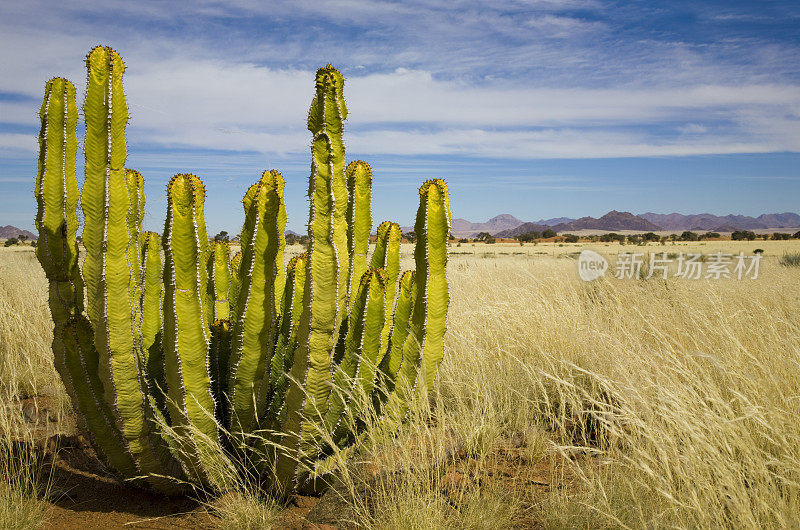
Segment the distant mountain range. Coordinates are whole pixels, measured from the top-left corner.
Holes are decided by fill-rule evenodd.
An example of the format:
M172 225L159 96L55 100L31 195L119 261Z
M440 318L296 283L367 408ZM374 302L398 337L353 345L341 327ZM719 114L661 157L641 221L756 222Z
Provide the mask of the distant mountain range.
M477 234L481 232L487 232L491 234L515 228L523 224L522 221L509 214L501 214L484 223L473 223L464 219L457 218L452 220L452 232L455 237L469 237Z
M771 229L792 228L800 227L800 215L788 212L784 213L763 214L757 217L737 215L716 216L711 214L681 215L677 213L667 214L647 213L638 215L665 230L703 230L726 231L725 228L737 230Z
M558 233L585 230L619 231L626 230L635 230L644 232L660 230L660 227L643 218L634 215L628 212L620 212L613 210L597 219L589 216L578 219L560 223L550 226L538 223L525 223L517 227L494 234L498 237L512 237L532 231L542 231L548 228Z
M562 217L531 222L524 222L509 214L501 214L484 223L476 223L463 219L454 219L452 232L455 237L472 237L481 232L486 232L499 237L511 237L528 232L551 229L559 233L583 230L612 231L634 230L643 232L652 231L682 231L687 230L729 232L737 230L776 230L794 228L800 228L800 215L791 212L766 214L755 217L736 215L719 216L705 213L701 214L685 215L677 213L666 214L646 213L638 215L613 210L599 218L585 217L578 219Z
M4 226L0 226L0 239L5 239L16 238L20 235L24 235L30 240L36 240L38 236L27 230L20 229L16 227L9 225Z
M526 223L509 214L501 214L484 223L474 223L464 219L458 218L452 220L452 232L455 237L470 237L476 235L481 232L486 232L494 235L500 232L511 230L516 228L524 224L529 225L537 225L545 229L560 224L574 221L574 219L566 217L562 217L550 219L543 219L530 223ZM413 227L403 227L404 233L407 228L413 231Z
M472 237L481 232L486 232L498 237L514 237L521 234L534 231L542 232L550 228L559 234L584 230L613 231L631 230L640 232L657 231L669 231L678 232L686 230L701 231L731 232L737 230L763 230L800 229L800 215L792 212L764 214L754 217L733 214L721 216L706 213L687 215L677 213L659 214L650 212L637 215L627 212L613 210L599 218L585 217L577 219L562 217L525 222L509 214L502 214L494 217L483 223L478 223L459 218L452 220L452 234L457 238ZM0 240L23 235L32 240L38 237L32 232L9 225L0 227ZM413 230L413 226L402 227L404 233ZM287 234L295 233L288 229Z

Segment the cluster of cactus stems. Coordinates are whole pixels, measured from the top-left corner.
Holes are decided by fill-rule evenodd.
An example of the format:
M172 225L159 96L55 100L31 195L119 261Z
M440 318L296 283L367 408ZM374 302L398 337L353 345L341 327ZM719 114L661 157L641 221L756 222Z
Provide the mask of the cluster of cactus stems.
M74 85L62 77L48 80L41 109L40 156L35 191L38 206L36 224L41 238L36 253L49 281L49 303L55 326L53 348L56 367L99 456L119 478L168 493L182 492L187 484L215 488L217 460L237 447L248 447L260 475L275 495L288 495L302 487L318 488L343 457L358 448L366 418L372 418L372 432L391 436L401 423L415 394L430 392L443 354L443 339L449 297L445 270L450 220L447 185L439 179L422 184L416 223L415 271L400 272L400 226L387 220L378 227L375 249L368 260L371 213L372 170L366 162L356 160L345 167L343 75L329 65L316 71L316 90L307 119L312 134L308 249L284 264L286 214L283 177L275 170L266 171L245 193L241 251L232 256L228 242L209 242L204 217L205 187L194 174L176 174L167 185L167 218L163 234L142 231L145 202L142 174L125 167L128 111L123 89L124 61L111 47L95 47L87 57L87 85L83 110L85 121L85 177L79 203L85 217L82 239L86 255L81 269L77 240L79 191L75 172L77 111Z

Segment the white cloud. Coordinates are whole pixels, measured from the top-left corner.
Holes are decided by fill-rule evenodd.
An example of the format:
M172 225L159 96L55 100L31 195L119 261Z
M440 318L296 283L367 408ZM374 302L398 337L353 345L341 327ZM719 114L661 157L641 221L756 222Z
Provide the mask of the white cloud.
M13 151L28 152L33 152L38 151L38 141L36 136L32 135L8 133L0 133L0 149Z
M450 154L518 158L647 156L800 150L800 86L789 82L733 72L717 75L721 69L682 42L641 44L641 55L611 56L620 63L603 66L619 73L619 79L594 86L590 83L560 83L557 77L534 83L528 78L495 76L483 79L454 75L444 80L433 67L411 66L377 74L374 67L354 68L348 75L346 93L350 113L346 141L351 150L366 154ZM252 59L263 51L272 62L283 53L289 58L309 57L309 44L290 39L275 50L272 41L257 40L243 53L240 45L210 47L200 33L190 39L157 36L144 40L137 34L100 26L85 34L56 27L56 17L37 3L42 23L16 26L0 21L0 49L4 49L0 91L39 97L45 80L53 74L69 76L83 93L83 56L94 43L106 41L119 48L127 60L126 87L132 120L128 135L132 142L157 147L185 146L228 151L253 151L280 155L307 152L309 139L304 122L313 91L313 70L269 67ZM175 7L152 1L119 6L121 18L136 17L139 22L212 13L220 17L270 16L279 18L320 13L320 21L340 23L373 21L376 28L407 28L392 50L390 45L345 47L354 64L375 65L380 53L388 53L383 63L410 64L452 60L465 68L500 56L510 67L531 64L531 68L559 63L563 71L580 71L596 59L590 38L609 30L607 25L557 13L562 8L599 8L598 2L562 1L512 1L482 11L462 0L447 3L419 0L406 4L352 0L338 9L308 0L267 4L246 0L225 3L209 0ZM34 101L0 101L0 122L36 127L38 103ZM0 148L35 151L34 135L0 134ZM521 40L519 46L511 47L483 40L476 27ZM104 3L86 2L61 13L67 21L78 11L107 10ZM473 57L456 46L470 34L485 50ZM625 73L634 63L644 72L635 84ZM677 65L672 81L664 78L664 65ZM547 45L550 38L571 40L569 46ZM24 9L16 8L18 22L26 16ZM436 29L436 48L428 48ZM74 18L75 29L87 27ZM421 24L408 24L407 16ZM663 55L649 56L656 49Z
M708 132L708 128L700 124L694 123L690 123L678 128L680 132L686 135L692 135L703 134Z
M348 148L361 153L404 154L450 154L518 158L647 156L796 150L800 144L800 87L783 85L725 86L701 85L679 89L551 89L488 85L479 87L460 82L437 80L427 71L401 69L387 74L352 75L347 78L346 95L350 112L347 133ZM309 139L305 126L306 111L313 95L313 71L275 70L246 63L230 64L212 60L175 59L130 66L125 78L131 116L130 140L157 146L181 146L281 154L307 152ZM0 103L4 122L35 125L38 106L30 102ZM691 121L671 137L655 136L645 128L700 118L720 123L712 130ZM6 147L36 146L21 135L4 135L0 141ZM704 132L701 143L694 137ZM77 83L82 93L82 79Z
M500 132L477 129L457 129L435 133L421 133L390 131L360 135L351 135L349 143L350 148L358 153L417 154L428 155L445 154L492 157L512 159L563 158L600 158L702 155L707 154L756 153L786 150L785 146L777 147L768 143L750 142L725 139L709 139L701 142L665 141L657 142L643 134L627 133L592 132L570 129L531 131Z

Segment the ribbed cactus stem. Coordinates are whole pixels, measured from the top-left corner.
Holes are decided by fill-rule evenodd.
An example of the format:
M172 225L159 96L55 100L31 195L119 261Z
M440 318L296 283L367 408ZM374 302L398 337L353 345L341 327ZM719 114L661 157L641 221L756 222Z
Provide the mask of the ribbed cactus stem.
M210 369L207 358L210 336L209 324L205 320L206 281L204 251L205 220L200 215L205 197L205 190L200 180L192 174L179 174L172 178L167 188L167 217L164 233L165 271L164 324L163 339L168 398L168 408L171 424L181 436L179 458L188 476L206 485L209 480L206 464L214 457L218 435L214 417L216 406L210 389Z
M370 397L375 379L379 353L383 351L381 340L385 317L386 273L381 269L370 269L362 275L358 290L353 301L348 324L348 333L345 342L345 354L334 376L334 388L330 400L330 406L325 417L326 424L333 435L333 441L338 442L349 426L341 425L345 406L349 404L350 412L354 419L359 416L365 403L365 399Z
M286 434L283 442L289 449L278 461L276 470L279 488L288 493L294 485L298 458L308 451L312 451L318 426L327 410L331 386L331 357L340 316L345 304L348 269L346 208L347 204L347 190L344 174L344 146L342 142L343 125L347 112L342 93L345 78L335 69L329 65L318 70L316 77L316 94L309 111L308 128L313 134L311 175L309 183L310 212L309 217L309 257L307 267L307 286L304 292L304 307L291 374L292 381L286 399L287 416L280 430ZM305 429L302 421L312 422Z
M134 323L134 349L144 358L142 339L141 335L142 321L141 301L142 293L142 246L141 241L143 233L142 227L145 208L144 179L138 171L131 169L125 169L125 180L128 198L127 225L128 236L127 257L130 272L129 297L133 304L132 312ZM139 372L144 374L144 364Z
M242 200L245 217L240 236L240 246L242 250L247 249L251 244L257 218L257 209L252 207L254 201L261 184L260 180L249 187ZM233 293L230 314L230 320L235 326L241 316L241 312L244 307L244 300L240 300L241 292L241 284L243 277L249 274L249 266L242 266L243 252L238 253L238 261L233 268L235 293Z
M443 336L445 331L449 294L445 272L447 257L447 244L451 222L447 184L439 178L425 182L419 189L420 202L415 225L417 240L414 253L417 268L413 280L413 307L406 338L403 342L401 359L395 380L394 390L390 395L384 408L385 414L380 428L387 434L393 433L406 415L415 390L424 395L432 388L437 369L443 355Z
M386 282L387 286L386 295L386 315L384 327L382 334L382 345L387 345L392 326L391 314L394 306L395 290L400 268L400 245L402 238L402 232L398 223L386 221L379 225L377 232L377 237L375 249L371 259L370 268L379 268L384 270L387 277ZM379 359L381 370L385 372L388 359L388 352L384 351Z
M165 406L166 384L162 346L163 304L163 286L162 282L163 268L161 256L162 243L159 234L152 232L145 232L143 236L142 253L143 264L141 309L142 315L141 327L143 364L146 369L146 378L150 394L155 400L159 409L163 411Z
M75 102L75 88L71 82L62 78L53 78L46 83L44 99L39 114L41 125L39 136L39 164L35 187L37 206L36 226L40 233L36 254L48 277L56 281L69 281L75 274L78 264L78 252L75 237L78 226L76 211L78 199L78 191L75 173L77 108ZM83 301L81 295L80 306Z
M228 320L230 315L230 295L231 281L230 246L227 241L215 241L214 248L208 260L209 290L209 295L213 301L214 315L214 320Z
M103 385L105 402L110 405L117 425L138 468L140 476L163 473L165 466L157 441L151 434L147 401L140 372L138 313L139 302L131 286L136 284L137 264L133 263L128 249L131 239L128 223L129 197L125 171L126 148L125 136L128 114L123 88L124 63L115 51L107 47L95 47L87 57L87 87L84 107L85 127L85 176L81 202L85 219L83 240L86 250L84 273L87 288L88 312L94 334L94 342L99 356L98 373Z
M415 300L414 296L416 292L414 288L415 271L405 271L401 277L397 289L396 303L392 319L387 351L382 363L379 367L385 389L379 388L379 392L386 391L390 392L394 389L395 381L403 359L403 345L408 335L410 321ZM384 396L380 396L382 402L385 398Z
M420 205L415 226L415 230L418 240L415 248L416 286L415 305L413 319L419 326L412 328L417 339L421 341L422 357L421 380L416 384L424 386L423 393L428 394L432 389L443 354L444 348L443 338L446 330L446 317L449 304L449 290L446 275L447 247L451 226L451 216L447 184L442 179L433 179L425 182L420 189Z
M265 401L267 408L260 422L265 431L263 440L257 440L256 447L258 453L267 456L260 463L261 472L267 472L275 462L274 443L281 443L281 437L268 432L279 429L286 417L285 397L289 383L288 374L292 367L293 353L297 345L297 334L303 307L303 294L306 278L306 269L307 253L291 258L286 268L286 280L281 303L280 328L277 337L271 366L270 381Z
M366 161L358 160L348 164L345 172L348 191L347 219L348 225L349 278L347 295L349 304L350 297L354 295L364 273L367 269L367 253L372 222L371 202L372 194L372 171L370 166Z
M125 479L141 475L125 440L116 425L114 414L109 406L103 399L103 387L96 369L99 359L94 344L94 338L91 325L85 317L79 315L71 318L61 327L58 340L62 341L69 361L66 365L71 379L75 381L76 397L74 403L83 414L95 448L103 460L120 476Z
M240 289L241 277L240 266L241 268L242 255L241 251L237 251L230 260L230 268L231 274L229 292L229 320L235 323L238 318L238 298Z
M44 270L49 282L49 306L55 326L53 343L54 363L76 408L78 403L71 375L66 365L65 351L61 336L61 330L68 319L82 311L84 302L83 281L78 268L78 249L76 240L78 189L75 171L77 110L75 100L75 89L72 83L62 78L53 78L46 83L44 99L39 114L41 125L39 137L40 154L35 189L37 204L36 226L39 233L36 255Z
M284 233L286 218L284 199L284 180L278 171L268 171L263 174L253 199L244 205L249 206L248 219L253 218L253 231L248 243L243 249L237 316L238 320L234 323L230 364L230 397L232 408L232 427L234 432L249 432L265 407L265 393L269 384L269 369L274 351L274 342L278 319L276 298L279 302L286 276L283 265Z
M199 284L204 286L200 297L202 304L205 325L209 327L214 320L214 298L213 293L209 291L208 286L210 275L207 265L210 261L211 251L205 220L204 208L205 204L205 188L199 178L195 178L192 182L196 190L196 197L202 196L202 200L197 201L194 205L195 217L198 221L195 227L198 244L198 260L201 265L198 269Z
M304 288L306 284L306 266L308 257L307 252L292 258L287 265L286 281L282 301L280 328L276 344L276 349L273 361L271 380L275 382L271 395L268 400L268 409L266 417L270 422L267 426L274 430L279 429L286 416L285 400L288 381L287 374L292 369L293 353L297 346L297 337L303 309Z
M226 397L229 383L228 372L231 345L230 322L226 320L217 320L210 325L211 337L208 356L211 373L212 392L215 397L216 405L215 418L222 425L228 425L229 410Z

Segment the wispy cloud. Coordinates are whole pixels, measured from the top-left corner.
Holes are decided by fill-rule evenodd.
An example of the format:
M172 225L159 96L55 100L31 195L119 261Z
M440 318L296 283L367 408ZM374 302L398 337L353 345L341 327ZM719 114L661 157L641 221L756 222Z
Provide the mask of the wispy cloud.
M273 2L229 0L109 2L93 0L57 4L43 0L5 5L0 30L0 170L19 171L21 161L35 160L38 103L45 80L56 74L72 79L82 94L85 74L82 56L96 43L115 46L127 61L126 88L132 118L128 131L132 160L158 171L197 166L223 178L221 164L231 164L233 174L249 174L265 164L296 166L307 157L309 137L305 122L315 68L330 61L347 75L346 93L350 112L346 133L349 152L365 156L440 157L491 158L503 164L526 160L593 159L800 152L800 11L786 2L759 6L721 1L697 3L620 3L601 0L500 0L496 2L413 0L281 0ZM595 189L593 182L530 182L526 185L562 189ZM498 190L522 186L498 179ZM406 167L395 182L417 174Z
M349 100L348 146L361 153L420 155L447 154L516 158L585 158L788 151L800 148L800 87L789 85L752 85L746 86L696 85L677 90L662 88L641 89L529 88L514 86L477 86L454 80L438 80L428 71L400 69L393 72L348 75L346 92ZM132 142L165 147L187 147L282 154L307 152L308 134L303 125L310 98L311 70L277 70L249 63L228 64L213 60L172 59L130 68L126 85L132 119L128 134ZM29 101L1 102L5 122L33 125L36 115ZM18 134L0 134L0 147L33 150L37 146L33 138ZM662 132L662 124L679 124L670 137ZM701 116L716 124L712 130L695 122Z

